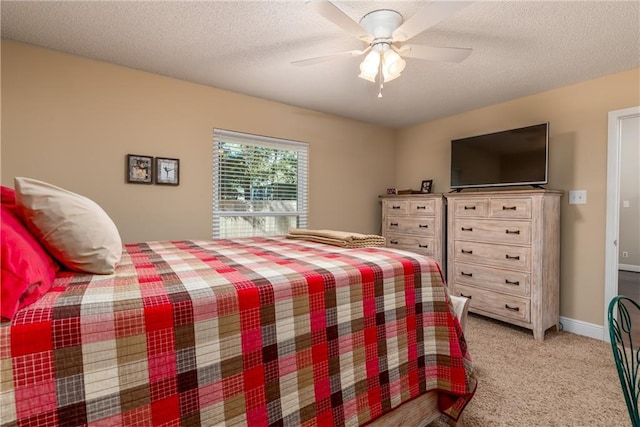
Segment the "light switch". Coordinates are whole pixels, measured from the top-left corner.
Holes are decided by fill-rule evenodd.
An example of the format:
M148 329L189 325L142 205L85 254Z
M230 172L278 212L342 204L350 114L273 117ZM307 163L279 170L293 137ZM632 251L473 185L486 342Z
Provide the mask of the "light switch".
M630 202L628 200L624 200L623 203L623 207L626 208L630 207Z
M586 204L587 202L587 191L585 190L570 190L569 193L569 204Z

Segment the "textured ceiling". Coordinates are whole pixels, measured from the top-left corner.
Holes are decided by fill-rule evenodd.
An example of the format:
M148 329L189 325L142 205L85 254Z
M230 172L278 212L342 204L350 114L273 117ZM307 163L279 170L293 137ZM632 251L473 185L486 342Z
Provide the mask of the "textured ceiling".
M473 54L461 63L441 63L408 58L406 68L401 77L385 85L383 99L377 99L377 85L358 78L360 57L345 57L309 66L292 65L291 61L365 47L363 43L314 12L301 0L281 1L132 2L120 1L59 2L55 1L1 1L2 37L159 74L346 117L398 128L633 68L640 66L640 1L476 2L410 40L412 44L473 48ZM357 22L369 11L386 8L398 10L407 20L427 2L383 1L334 1L335 5Z

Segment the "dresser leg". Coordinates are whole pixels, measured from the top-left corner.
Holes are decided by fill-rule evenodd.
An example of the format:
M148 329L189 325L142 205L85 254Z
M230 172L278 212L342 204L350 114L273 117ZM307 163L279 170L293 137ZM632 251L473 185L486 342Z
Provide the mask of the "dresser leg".
M545 331L544 329L538 328L537 327L533 329L533 331L534 339L537 341L544 341Z

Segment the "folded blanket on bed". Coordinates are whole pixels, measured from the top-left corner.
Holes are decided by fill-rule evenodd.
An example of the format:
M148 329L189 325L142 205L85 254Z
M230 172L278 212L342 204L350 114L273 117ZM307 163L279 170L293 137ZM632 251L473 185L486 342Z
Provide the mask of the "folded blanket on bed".
M286 236L288 239L295 239L306 240L338 246L345 248L358 248L378 246L385 246L386 242L384 236L374 235L368 235L350 232L331 230L314 230L291 228Z

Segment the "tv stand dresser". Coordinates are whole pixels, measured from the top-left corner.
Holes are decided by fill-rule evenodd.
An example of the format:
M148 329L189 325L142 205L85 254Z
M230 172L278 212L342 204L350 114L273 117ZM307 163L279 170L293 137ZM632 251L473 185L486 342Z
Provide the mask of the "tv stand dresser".
M533 190L515 190L464 192L445 194L448 203L447 224L447 256L449 288L452 294L471 298L469 311L530 329L536 340L543 341L546 329L558 325L559 319L560 222L560 201L563 191L537 189Z

